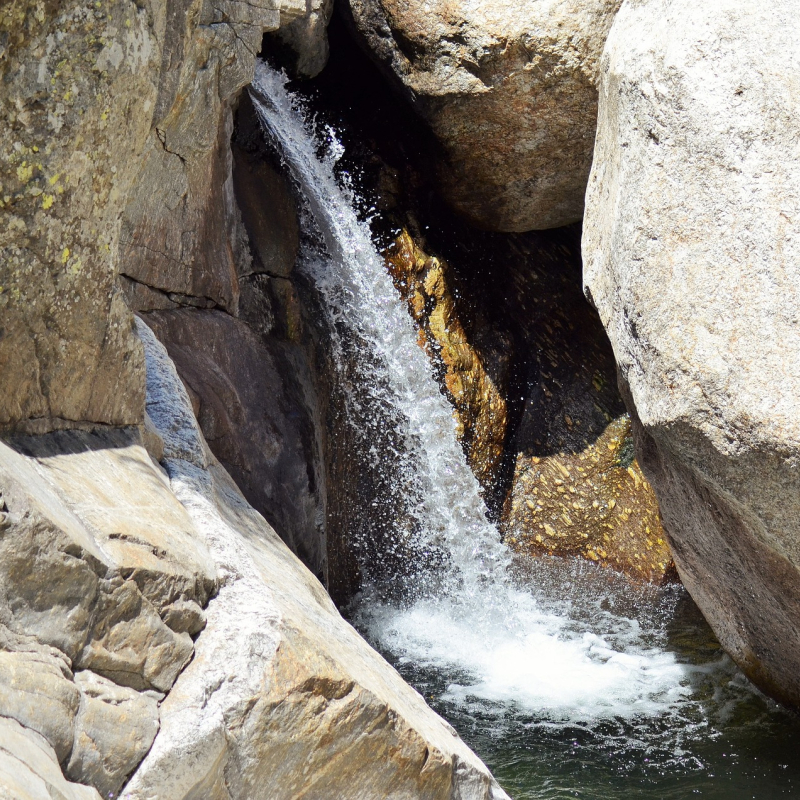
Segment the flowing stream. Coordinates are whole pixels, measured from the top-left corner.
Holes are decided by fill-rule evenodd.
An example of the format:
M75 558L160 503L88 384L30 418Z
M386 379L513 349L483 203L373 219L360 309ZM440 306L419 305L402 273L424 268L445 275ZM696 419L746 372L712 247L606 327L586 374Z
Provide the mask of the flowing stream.
M288 168L305 203L303 271L312 278L323 299L331 335L331 357L347 379L340 384L348 411L366 433L364 458L373 459L372 469L392 472L389 487L369 501L381 523L387 560L413 560L420 566L411 577L389 569L373 575L365 564L366 588L352 610L353 622L462 734L515 798L603 797L685 797L693 793L722 798L800 796L800 770L793 755L800 741L794 720L753 689L723 653L679 587L638 589L589 564L544 559L531 564L516 564L487 519L479 490L456 438L451 409L435 381L408 314L372 241L369 225L356 214L357 198L334 167L344 151L333 130L319 131L307 107L288 90L286 78L263 63L258 65L251 95L262 125Z

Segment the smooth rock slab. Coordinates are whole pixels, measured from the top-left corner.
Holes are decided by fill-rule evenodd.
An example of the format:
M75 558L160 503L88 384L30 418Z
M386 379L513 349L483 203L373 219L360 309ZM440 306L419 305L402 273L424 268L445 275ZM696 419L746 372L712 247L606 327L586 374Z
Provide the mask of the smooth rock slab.
M655 489L680 576L728 652L760 687L786 703L800 707L800 310L800 40L797 35L797 4L788 0L760 4L742 0L640 0L624 3L608 38L601 69L599 125L583 235L585 282L610 337L634 426L640 463Z
M230 800L309 798L348 800L358 798L500 800L506 797L478 758L373 649L341 618L320 583L308 572L244 498L204 444L185 391L164 349L142 322L138 326L148 354L148 410L165 443L165 462L173 489L205 538L224 576L222 588L207 608L207 625L196 641L195 658L178 679L161 708L161 729L147 757L122 792L132 800L151 798L224 798Z

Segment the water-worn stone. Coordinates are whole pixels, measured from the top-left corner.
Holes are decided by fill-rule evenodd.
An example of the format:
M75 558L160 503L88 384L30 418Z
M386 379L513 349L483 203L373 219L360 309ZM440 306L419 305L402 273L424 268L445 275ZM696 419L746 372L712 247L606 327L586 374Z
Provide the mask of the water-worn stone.
M457 435L465 450L469 464L485 491L491 491L496 481L505 443L507 420L505 399L486 369L480 355L470 343L461 323L449 282L447 264L434 257L430 257L418 246L408 232L403 231L386 253L386 262L396 287L407 304L418 331L420 345L430 357L453 406Z
M366 47L406 93L441 143L440 182L449 203L481 227L507 231L522 231L560 226L581 219L594 139L597 107L596 73L605 38L621 0L538 0L534 2L425 2L421 0L348 0L354 25Z
M55 752L39 734L25 728L14 720L0 717L0 796L12 800L101 800L97 790L91 787L68 782L63 776Z
M179 598L205 603L216 582L216 567L181 506L136 438L136 430L94 433L58 432L40 437L16 437L13 448L0 442L0 483L6 508L0 541L0 609L9 628L15 633L32 635L43 644L57 648L74 662L137 688L168 689L193 652L189 634L174 632L161 620L158 611Z
M800 412L800 344L798 264L800 257L800 131L798 127L800 53L795 2L638 0L624 4L609 35L601 70L599 126L584 227L585 282L611 339L633 421L639 460L656 491L680 576L726 649L756 684L783 701L800 707Z
M122 687L89 671L75 673L75 682L80 690L80 707L75 722L75 738L66 774L73 781L94 786L104 798L113 796L149 750L158 730L158 703L155 697Z
M196 641L196 655L161 706L161 728L149 753L121 793L132 800L154 797L242 799L268 795L273 800L294 797L349 800L359 798L461 798L465 800L500 800L507 797L456 734L340 616L325 591L246 501L204 444L187 395L165 350L143 323L139 327L148 355L148 410L165 442L165 460L174 489L225 572L224 586L207 607L207 626Z
M321 481L314 476L314 441L307 412L287 381L280 359L281 343L268 343L257 335L243 322L221 312L181 309L142 315L172 356L183 381L198 398L197 418L211 449L255 508L267 517L289 547L318 575L324 575L326 568L326 542L321 523L323 513L318 487Z

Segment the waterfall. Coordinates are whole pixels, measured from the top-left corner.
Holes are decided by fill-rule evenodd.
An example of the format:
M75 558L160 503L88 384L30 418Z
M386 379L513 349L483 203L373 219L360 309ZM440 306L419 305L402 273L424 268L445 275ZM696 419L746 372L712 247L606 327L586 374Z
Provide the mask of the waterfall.
M323 242L324 257L309 253L304 261L324 299L333 334L334 356L343 372L349 359L355 358L369 367L361 370L362 382L349 390L349 405L359 410L359 424L370 427L376 446L390 424L397 443L383 447L392 451L400 485L388 488L393 495L401 490L408 502L406 512L411 521L412 554L445 555L447 564L435 579L454 578L470 592L483 580L502 577L509 559L496 529L488 523L478 483L468 466L456 436L452 410L432 376L428 359L417 343L413 324L372 241L369 225L357 217L353 192L338 182L333 169L343 149L330 130L323 158L318 157L320 145L309 132L303 109L285 87L286 79L261 62L256 70L254 104L264 127L277 145L300 188L310 216L306 223ZM344 321L347 334L358 342L357 353L346 352L346 344L335 334ZM377 506L390 498L375 497Z
M479 489L457 440L451 408L439 390L408 313L394 287L366 223L358 218L354 190L336 178L335 166L344 151L333 130L317 136L309 112L287 88L287 77L259 62L250 94L263 127L292 175L305 204L305 229L316 245L307 248L302 266L323 296L332 331L331 356L344 374L356 359L358 382L343 379L341 389L374 443L373 457L394 471L388 497L373 497L375 508L403 497L403 514L383 522L391 528L387 539L400 555L427 556L439 570L410 578L425 590L404 592L404 603L367 592L355 615L356 624L397 662L409 661L454 675L446 693L454 702L471 703L476 697L492 708L522 707L560 721L656 717L690 697L692 669L665 648L663 630L632 613L615 613L591 587L596 568L574 563L555 571L543 562L524 586L511 577L511 558L496 529L487 520Z

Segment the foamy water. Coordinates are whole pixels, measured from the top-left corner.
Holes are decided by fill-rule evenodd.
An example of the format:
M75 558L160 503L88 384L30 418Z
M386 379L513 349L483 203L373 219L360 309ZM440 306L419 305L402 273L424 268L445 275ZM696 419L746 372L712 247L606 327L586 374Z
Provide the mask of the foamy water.
M349 406L377 441L390 425L402 446L393 445L399 479L394 491L405 493L407 517L388 540L401 544L411 536L416 553L446 552L448 563L420 587L402 586L404 601L393 604L381 599L388 594L368 585L353 615L358 627L397 663L412 663L449 676L444 699L462 705L479 702L485 714L524 713L551 720L590 723L597 720L659 718L691 703L698 672L718 671L723 684L732 678L731 664L723 657L701 667L686 663L667 647L664 632L668 607L643 622L633 613L604 609L600 598L587 605L568 580L548 581L542 570L524 586L510 576L511 557L494 527L487 522L478 487L456 438L452 412L432 376L430 364L416 341L416 332L373 243L369 226L357 217L353 192L336 178L335 165L344 150L332 130L318 136L304 106L286 89L286 78L262 63L256 69L254 104L265 129L293 175L305 203L308 241L303 267L324 298L331 331L331 356L344 372L354 357L360 361L358 385L342 381ZM375 507L390 498L374 497Z

